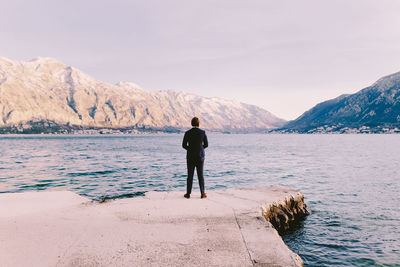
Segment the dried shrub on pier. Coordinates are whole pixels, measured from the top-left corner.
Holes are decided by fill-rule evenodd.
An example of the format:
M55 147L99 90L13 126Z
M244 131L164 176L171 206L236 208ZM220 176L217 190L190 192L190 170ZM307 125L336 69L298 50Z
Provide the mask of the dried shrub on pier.
M266 220L270 222L281 235L286 232L290 229L306 216L309 214L305 203L303 194L299 193L294 196L289 197L284 200L280 202L275 202L265 207L262 207L262 214Z

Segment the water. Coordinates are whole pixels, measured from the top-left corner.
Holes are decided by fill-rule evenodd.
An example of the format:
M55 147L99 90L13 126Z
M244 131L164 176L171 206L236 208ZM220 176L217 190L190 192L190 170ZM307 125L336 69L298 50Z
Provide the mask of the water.
M283 237L285 241L309 266L378 266L385 265L400 266L400 174L400 135L209 135L210 147L206 150L205 177L207 190L279 184L302 190L312 214L296 229ZM140 195L149 190L185 190L186 176L185 151L180 147L182 135L156 135L148 136L0 136L0 192L21 192L31 190L61 189L70 190L96 200L104 198L129 197ZM193 193L199 193L198 186L194 183Z

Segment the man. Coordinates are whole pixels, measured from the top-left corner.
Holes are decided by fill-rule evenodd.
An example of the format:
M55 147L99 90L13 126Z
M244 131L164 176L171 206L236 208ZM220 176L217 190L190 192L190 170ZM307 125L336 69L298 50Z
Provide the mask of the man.
M195 116L191 121L192 129L186 131L183 140L182 147L187 150L187 167L188 171L187 182L187 190L184 196L186 198L190 198L192 187L194 173L194 169L196 168L201 194L201 198L206 198L207 196L204 190L204 185L203 168L204 164L205 156L204 148L208 148L208 142L207 137L204 130L199 129L199 119Z

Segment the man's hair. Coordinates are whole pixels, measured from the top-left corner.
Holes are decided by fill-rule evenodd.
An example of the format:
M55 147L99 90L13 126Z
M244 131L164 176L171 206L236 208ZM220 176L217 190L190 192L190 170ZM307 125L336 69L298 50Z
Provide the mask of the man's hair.
M191 121L191 124L193 127L197 126L195 127L199 127L199 119L197 117L193 117Z

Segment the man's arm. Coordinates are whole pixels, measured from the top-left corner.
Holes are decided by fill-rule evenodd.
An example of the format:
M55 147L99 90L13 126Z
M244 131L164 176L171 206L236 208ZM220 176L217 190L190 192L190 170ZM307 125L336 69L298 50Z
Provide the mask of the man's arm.
M187 132L186 132L183 139L182 146L186 151L188 148L188 139Z
M208 141L207 136L204 132L203 146L205 148L209 147L208 146Z

